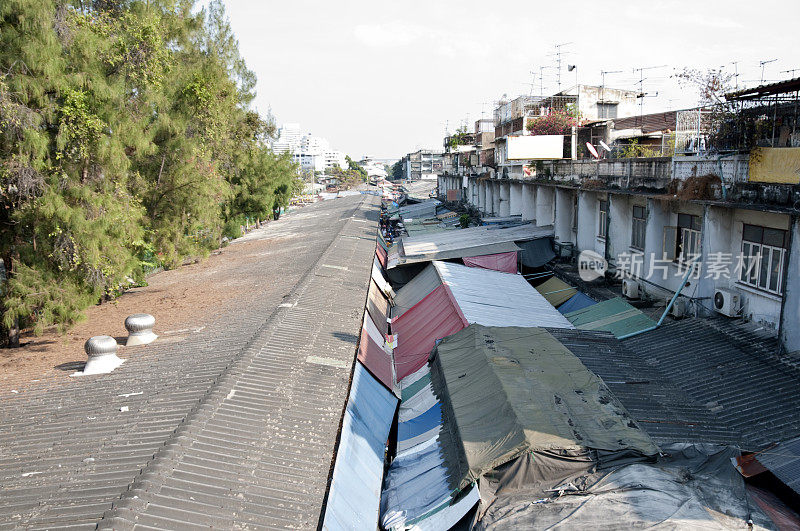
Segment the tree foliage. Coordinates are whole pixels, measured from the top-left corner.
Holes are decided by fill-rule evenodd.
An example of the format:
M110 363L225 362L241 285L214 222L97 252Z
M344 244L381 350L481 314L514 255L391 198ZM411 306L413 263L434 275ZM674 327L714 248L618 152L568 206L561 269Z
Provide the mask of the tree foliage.
M218 246L225 224L247 219L268 219L289 200L296 188L296 168L288 157L273 154L266 143L276 129L271 117L263 118L248 108L255 94L255 75L245 66L220 0L198 11L191 0L113 0L92 2L59 0L5 0L0 3L0 249L7 279L2 283L2 322L10 344L16 344L18 327L33 327L36 333L51 325L65 327L79 319L86 305L114 296L155 267L175 267L190 257L201 256Z

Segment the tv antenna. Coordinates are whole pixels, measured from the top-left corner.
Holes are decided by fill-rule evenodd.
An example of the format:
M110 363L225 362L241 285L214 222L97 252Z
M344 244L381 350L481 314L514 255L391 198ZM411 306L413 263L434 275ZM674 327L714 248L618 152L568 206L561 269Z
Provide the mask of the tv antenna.
M667 67L669 65L660 65L656 66L652 66L636 68L633 69L633 73L639 72L640 76L640 80L638 82L638 94L637 96L640 100L640 125L642 121L643 112L643 108L645 97L648 97L648 94L644 92L643 85L644 80L649 79L644 77L644 72L648 70L663 68ZM658 97L658 91L652 96L649 97Z
M735 89L738 90L738 79L739 75L738 70L738 65L739 61L734 61L728 64L733 64L734 68L734 72L733 76L735 81Z
M759 63L761 67L761 79L760 83L763 84L764 80L764 75L765 65L774 62L778 60L776 59L773 59L769 60L764 60L759 62Z
M562 52L561 47L573 44L572 42L567 42L565 43L557 44L554 46L556 51L555 54L556 58L557 78L558 92L561 92L561 71L562 55L568 52Z
M600 102L602 103L604 100L605 77L605 75L619 73L623 72L620 70L616 70L618 71L601 71L601 87Z
M800 68L795 68L797 69L790 69L779 72L782 73L790 73L792 79L793 77L794 79L794 73L798 71L800 71Z
M544 78L543 73L545 69L552 68L552 66L540 66L539 68L540 94L540 98L543 98L543 80ZM532 73L535 78L535 74L536 75L534 71L530 71L531 75Z

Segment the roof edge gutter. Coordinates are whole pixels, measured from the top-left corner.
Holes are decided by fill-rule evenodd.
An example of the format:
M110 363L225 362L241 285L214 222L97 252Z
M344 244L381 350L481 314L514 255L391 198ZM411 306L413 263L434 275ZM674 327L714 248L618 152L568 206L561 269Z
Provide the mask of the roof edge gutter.
M701 257L698 255L687 263L687 270L683 278L680 286L671 299L661 316L658 322L653 326L618 337L619 340L623 340L632 337L654 330L660 327L672 307L677 299L680 295L682 290L685 286L688 279L693 270L693 264Z

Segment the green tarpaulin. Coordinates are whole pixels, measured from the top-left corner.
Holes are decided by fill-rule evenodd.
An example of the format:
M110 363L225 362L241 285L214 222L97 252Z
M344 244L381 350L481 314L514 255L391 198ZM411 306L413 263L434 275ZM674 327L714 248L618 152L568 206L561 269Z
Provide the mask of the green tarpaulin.
M457 427L452 436L460 442L461 455L451 454L448 459L461 470L461 487L524 454L539 452L542 459L553 451L569 453L578 460L597 461L600 454L608 456L625 455L649 456L657 453L658 449L647 434L640 429L602 380L584 366L571 352L543 328L471 326L445 339L438 345L431 370L434 389L443 404L443 415L453 416L448 425ZM563 470L553 470L554 475L562 474Z

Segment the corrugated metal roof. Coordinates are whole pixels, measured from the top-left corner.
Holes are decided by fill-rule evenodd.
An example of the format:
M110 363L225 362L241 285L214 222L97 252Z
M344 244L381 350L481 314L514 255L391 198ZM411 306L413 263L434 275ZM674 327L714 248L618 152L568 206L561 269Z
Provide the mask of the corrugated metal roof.
M399 265L428 261L501 253L520 250L514 242L553 237L553 226L538 227L532 224L525 224L507 228L483 226L401 238L400 247L396 256L390 255L387 267L391 269Z
M580 359L591 371L600 376L612 392L622 403L639 424L660 445L678 442L700 442L724 445L737 445L741 439L731 430L725 421L703 404L699 403L666 374L658 365L625 346L627 342L616 339L610 332L581 330L548 329L548 332Z
M386 269L388 262L388 251L381 245L377 245L375 253L378 260L381 266Z
M435 216L437 212L437 207L442 203L434 198L421 203L411 204L398 208L396 215L402 219L407 219L426 218Z
M666 375L696 403L714 414L718 422L727 432L741 441L741 448L750 451L759 451L773 443L794 438L800 434L800 370L778 356L780 349L776 338L767 336L723 318L709 319L690 318L677 321L667 320L658 329L623 340L623 344Z
M344 415L340 439L322 526L324 530L373 529L377 527L384 465L385 447L397 405L398 399L373 378L360 363L356 363L349 397Z
M579 310L565 314L566 318L577 328L584 330L602 330L611 332L617 337L644 330L657 324L639 310L620 298L615 298L601 302Z
M281 235L269 245L280 251L270 256L273 274L266 274L261 262L225 262L228 274L250 286L234 302L216 308L205 329L163 335L153 344L125 349L126 363L111 374L73 379L55 378L32 383L17 395L1 397L0 415L0 528L41 529L94 529L99 520L102 529L215 527L219 528L316 527L319 520L354 357L373 251L378 199L369 195L315 203L253 234L253 238Z
M789 487L793 489L796 493L800 494L800 437L778 444L756 455L757 460Z
M487 326L513 326L574 328L572 324L561 314L520 275L506 273L469 267L457 264L435 261L433 264L442 280L450 288L459 307L469 323L476 323Z
M552 306L557 307L565 302L578 292L576 289L554 276L535 287L536 289Z

